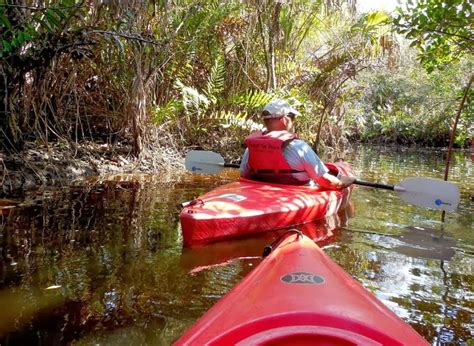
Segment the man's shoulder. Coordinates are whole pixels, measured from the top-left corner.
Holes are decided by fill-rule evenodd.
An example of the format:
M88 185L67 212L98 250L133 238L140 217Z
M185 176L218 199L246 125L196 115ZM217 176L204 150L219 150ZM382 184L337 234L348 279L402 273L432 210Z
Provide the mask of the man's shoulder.
M300 157L305 159L306 160L314 161L319 159L319 158L316 153L306 141L301 139L295 139L289 143L288 148L291 151L297 153Z
M295 147L309 147L309 144L304 140L299 138L295 138L289 142L289 145Z

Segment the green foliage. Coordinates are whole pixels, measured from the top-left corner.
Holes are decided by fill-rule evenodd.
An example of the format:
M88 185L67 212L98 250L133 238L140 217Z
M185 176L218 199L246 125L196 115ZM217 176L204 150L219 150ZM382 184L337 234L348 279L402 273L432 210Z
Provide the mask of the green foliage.
M206 111L210 103L209 99L205 95L201 93L197 89L193 87L185 86L180 80L176 80L175 84L175 88L179 90L182 96L182 103L184 111L187 116L195 114L199 115Z
M252 119L248 119L248 114L243 111L222 111L215 113L215 118L219 120L220 126L225 129L232 130L239 132L243 130L250 132L260 130L264 127L260 122L256 122Z
M225 68L223 58L219 55L215 61L208 76L206 87L204 92L205 94L212 104L217 104L218 98L224 89L225 73Z
M152 109L152 119L155 124L158 125L164 124L167 121L175 119L177 114L181 112L183 108L183 103L179 100L172 99L161 106L157 106Z
M260 90L250 90L242 94L237 95L231 99L231 103L243 107L247 112L249 114L260 111L274 96L273 94L270 94Z
M48 34L61 33L70 21L72 17L78 14L81 10L74 0L61 0L53 7L39 7L33 11L31 15L27 15L22 11L22 7L12 4L0 4L0 31L2 35L0 50L0 57L8 57L18 53L23 48L22 55L31 54L43 46L47 44Z
M216 67L210 71L206 89L202 93L196 88L184 85L181 81L177 80L174 87L181 95L181 100L171 100L161 107L156 107L153 112L153 116L155 124L162 124L168 121L180 122L180 124L185 129L189 136L197 136L202 132L208 132L210 128L216 127L221 127L229 131L235 131L239 133L243 130L248 131L253 131L263 128L258 118L260 111L274 96L261 91L251 91L235 96L224 106L229 109L218 109L219 105L215 93L219 93L222 89L224 79L218 76L223 70ZM257 114L257 122L251 119L253 114ZM218 66L219 58L214 66Z
M375 27L379 25L388 21L389 17L384 11L377 11L373 12L368 12L366 22L368 27Z
M86 4L77 0L49 0L37 6L0 5L1 67L4 73L0 129L7 133L8 140L18 145L28 139L54 139L58 137L88 139L104 132L132 137L139 151L141 140L148 141L147 132L153 125L175 136L181 144L193 146L223 142L233 143L238 147L241 137L260 124L259 112L274 96L301 100L304 115L299 122L301 132L309 139L316 137L331 145L339 145L335 137L347 136L347 105L361 95L361 88L356 82L359 73L377 64L393 68L398 62L398 46L391 29L387 14L379 11L365 14L358 18L352 10L353 1L324 2L313 0L300 0L288 2L230 0L155 2L92 2ZM389 138L402 138L407 141L418 140L417 133L409 130L419 125L413 122L413 114L428 112L417 97L413 101L407 91L413 86L390 80L384 88L370 87L377 96L363 101L375 108L353 118L352 125L360 132L365 123L364 138L371 132ZM427 94L441 91L444 95L455 89L444 90L441 81L436 87L424 89ZM446 120L429 125L432 129L445 127ZM459 141L465 140L467 135L466 131L459 134ZM467 119L463 116L461 126L467 127ZM374 118L373 124L367 123L369 115Z
M176 79L174 83L174 88L181 96L180 100L173 99L168 101L164 106L155 108L154 117L155 122L160 123L166 119L175 118L182 111L190 124L195 120L193 116L199 117L207 112L210 107L218 105L218 102L221 98L221 94L224 89L225 73L225 69L222 57L218 56L215 60L206 79L205 88L201 91L194 87L185 85L180 79Z
M469 0L451 0L447 2L444 0L418 0L414 3L411 1L406 2L405 9L399 8L394 18L394 23L398 31L412 42L412 46L416 46L419 50L418 58L427 71L431 72L438 67L444 67L448 62L456 61L461 57L465 55L472 55L474 43L474 3Z
M364 73L359 81L364 90L363 94L350 110L350 122L362 139L366 141L375 141L404 144L423 144L433 146L443 146L447 144L458 104L464 90L463 88L462 71L472 68L472 62L464 61L453 65L448 69L435 71L428 75L422 70L417 69L417 63L412 61L395 71L375 70ZM472 109L470 103L463 111L458 126L456 142L458 146L464 146L472 135L472 125L474 121Z

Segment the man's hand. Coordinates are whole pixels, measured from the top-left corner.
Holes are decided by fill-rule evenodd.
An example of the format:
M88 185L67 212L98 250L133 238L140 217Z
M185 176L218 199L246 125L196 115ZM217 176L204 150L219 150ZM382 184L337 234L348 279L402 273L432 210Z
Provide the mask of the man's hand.
M353 177L347 176L343 176L338 179L341 181L342 185L341 184L342 188L343 188L347 187L351 185L355 182L356 179Z
M316 181L321 187L328 189L334 190L338 190L349 186L355 182L355 178L353 177L347 176L343 176L339 178L338 178L334 176L329 173L326 173Z

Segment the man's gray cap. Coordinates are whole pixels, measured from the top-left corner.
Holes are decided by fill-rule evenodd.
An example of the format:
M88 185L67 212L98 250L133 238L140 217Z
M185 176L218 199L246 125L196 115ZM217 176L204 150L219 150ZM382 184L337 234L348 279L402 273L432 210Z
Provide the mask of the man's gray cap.
M280 118L292 114L298 116L302 114L295 109L295 108L286 101L281 99L277 99L272 101L265 106L263 110L263 114L262 115L263 119Z

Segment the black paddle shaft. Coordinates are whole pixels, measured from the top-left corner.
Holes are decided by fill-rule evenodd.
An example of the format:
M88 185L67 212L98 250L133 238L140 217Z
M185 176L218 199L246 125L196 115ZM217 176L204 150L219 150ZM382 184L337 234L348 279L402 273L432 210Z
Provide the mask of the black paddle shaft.
M379 188L389 190L395 190L395 186L386 184L370 182L361 180L357 180L356 179L355 184L365 186ZM224 167L233 168L239 168L240 166L239 164L227 163L228 162L224 163Z
M391 190L395 190L395 186L393 185L391 185L379 183L370 182L356 179L354 183L358 185L366 186L384 189Z

